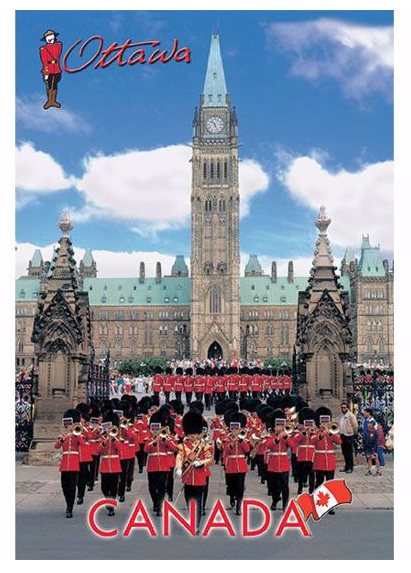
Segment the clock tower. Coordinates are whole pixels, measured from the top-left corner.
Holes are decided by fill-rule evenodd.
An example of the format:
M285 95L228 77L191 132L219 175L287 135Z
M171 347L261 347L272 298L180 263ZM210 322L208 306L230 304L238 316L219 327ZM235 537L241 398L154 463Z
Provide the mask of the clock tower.
M193 122L191 218L191 357L195 360L221 357L225 360L231 360L239 355L240 337L240 310L239 287L240 258L239 251L239 211L237 118L226 87L218 34L212 36L203 93L200 98L200 108L196 108Z

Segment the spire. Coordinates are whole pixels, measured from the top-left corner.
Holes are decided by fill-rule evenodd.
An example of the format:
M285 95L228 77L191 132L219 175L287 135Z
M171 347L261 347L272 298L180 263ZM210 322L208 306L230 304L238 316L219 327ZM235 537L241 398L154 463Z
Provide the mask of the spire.
M92 252L90 249L86 249L86 250L83 257L81 262L82 262L84 266L92 266L94 262L94 260Z
M172 267L171 272L171 276L183 276L187 277L188 275L188 268L183 255L177 255Z
M206 107L225 107L228 105L227 98L228 95L226 86L223 66L220 49L219 38L218 34L212 34L211 43L205 80L203 94L203 101L202 105Z
M325 207L321 205L318 217L315 223L316 227L319 229L319 235L316 244L316 248L314 253L315 257L313 263L313 268L322 267L333 267L333 259L329 245L329 240L327 236L327 230L332 220L327 215L325 211Z
M258 259L257 255L250 255L247 263L245 269L245 276L260 276L264 273L262 273L262 269Z
M64 237L69 237L70 233L70 232L74 227L73 223L72 223L70 218L70 214L68 210L64 210L58 225L62 233L63 238Z
M362 236L362 242L361 249L367 249L371 248L369 237L369 234Z
M32 267L41 267L43 264L43 260L42 255L40 249L36 249L31 260L31 263Z
M361 254L358 267L362 276L372 276L376 277L385 275L385 270L379 245L376 247L372 247L370 243L369 234L362 236Z

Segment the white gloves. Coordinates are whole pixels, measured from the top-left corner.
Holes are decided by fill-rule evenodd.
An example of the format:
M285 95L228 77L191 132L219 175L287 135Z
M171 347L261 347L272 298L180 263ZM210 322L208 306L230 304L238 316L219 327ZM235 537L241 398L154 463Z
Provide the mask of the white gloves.
M182 473L182 470L181 469L177 469L175 470L175 474L177 477L181 477Z
M197 468L202 466L203 464L204 463L198 460L195 460L193 463L194 467L196 467Z

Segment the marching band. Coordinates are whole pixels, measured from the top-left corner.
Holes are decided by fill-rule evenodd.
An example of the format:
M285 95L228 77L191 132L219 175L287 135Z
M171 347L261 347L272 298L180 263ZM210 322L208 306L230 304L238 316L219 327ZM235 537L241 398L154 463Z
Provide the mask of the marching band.
M66 517L72 517L76 493L78 506L83 503L86 487L91 492L100 476L102 493L106 499L115 499L124 503L126 492L131 491L136 465L140 474L146 469L149 490L155 515L161 516L165 495L171 503L174 498L174 477L181 479L181 488L175 504L183 491L187 505L192 498L196 502L197 530L204 515L212 466L221 464L225 474L228 503L241 516L247 473L256 469L271 501L271 510L275 511L281 500L283 513L288 506L290 473L298 485L298 494L308 487L309 494L325 480L333 479L336 466L334 447L341 443L338 427L332 420L331 411L323 407L313 410L298 396L269 394L265 403L258 397L246 396L237 401L226 397L216 402L214 416L204 417L204 403L201 398L206 396L207 380L201 384L194 378L193 385L197 400L188 400L186 406L177 398L160 406L159 396L145 396L139 400L129 395L100 402L83 403L65 413L62 423L64 428L54 446L63 450L60 468L62 489L66 502ZM226 387L233 397L236 391L232 380ZM108 515L114 515L114 506L107 505ZM164 386L162 380L161 384L166 396L171 385ZM211 406L211 400L205 400L206 412Z

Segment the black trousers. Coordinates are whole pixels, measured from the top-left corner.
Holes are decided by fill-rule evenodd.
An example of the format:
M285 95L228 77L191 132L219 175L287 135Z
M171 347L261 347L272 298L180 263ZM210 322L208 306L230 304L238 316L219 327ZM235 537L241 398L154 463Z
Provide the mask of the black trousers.
M297 481L297 457L295 453L291 453L291 463L292 473L292 477L295 478L294 481Z
M184 485L184 496L188 507L190 500L194 499L196 503L196 526L198 530L201 520L202 514L203 502L204 486Z
M209 477L206 478L206 483L204 487L203 493L202 504L202 508L204 512L206 504L208 498L209 488Z
M139 444L139 448L136 453L137 463L138 461L139 472L142 473L144 465L145 465L146 455L147 455L144 451L145 444L144 443Z
M167 495L170 500L173 498L174 484L174 468L170 468L169 472L167 473L166 486L166 491Z
M46 81L48 90L49 89L57 89L57 84L60 82L61 78L61 73L53 73L48 75L48 79Z
M205 399L205 406L206 410L210 410L211 406L212 396L212 394L206 394L204 395Z
M88 486L92 488L94 487L94 483L98 478L99 466L100 456L98 455L92 455L92 462L90 462L89 480L88 485Z
M84 497L86 485L89 483L90 475L90 466L91 462L80 462L80 470L78 476L78 480L77 484L78 488L77 495L79 499Z
M241 391L240 394L240 399L244 399L243 400L247 398L247 391Z
M181 401L182 397L182 391L175 391L175 396L177 400Z
M282 505L284 511L288 505L289 495L289 472L272 472L268 471L267 474L273 503L277 504L282 496Z
M345 470L353 470L354 464L354 455L353 451L354 445L354 436L348 436L341 434L340 435L342 441L341 448L344 457L345 463Z
M237 501L237 505L240 505L242 500L244 496L245 484L245 480L246 472L242 473L230 473L226 474L227 482L227 487L230 497L234 497Z
M124 459L120 461L122 471L120 475L119 483L118 488L118 496L124 496L126 487L126 485L131 485L131 482L127 483L130 478L129 473L130 475L130 468L134 466L134 459Z
M252 391L252 397L255 398L260 398L260 391Z
M326 481L334 479L335 474L334 470L330 471L316 470L315 473L315 489L318 487L326 480Z
M149 492L153 502L154 510L161 509L164 500L166 489L166 484L167 478L169 471L158 471L156 472L148 472L148 486Z
M195 392L195 394L196 400L201 401L203 401L203 392Z
M187 391L185 392L186 402L188 404L190 404L192 399L192 393L191 391Z
M165 396L165 402L168 403L170 398L170 392L164 392Z
M217 400L220 401L225 399L226 395L226 393L224 392L219 392L215 393L217 394Z
M314 490L314 486L315 476L314 472L312 468L314 462L304 461L297 462L298 487L298 494L302 493L304 485L308 480L309 491L310 495Z
M76 495L76 490L79 471L62 471L61 474L61 484L66 503L68 509L72 510L74 503Z
M217 443L215 441L214 443L214 458L215 464L218 464L220 460L221 456L221 450L217 447Z
M159 398L159 393L158 391L154 391L153 394L153 395L155 398Z
M101 489L103 494L106 499L115 499L117 495L118 491L118 487L120 475L120 473L101 473Z

